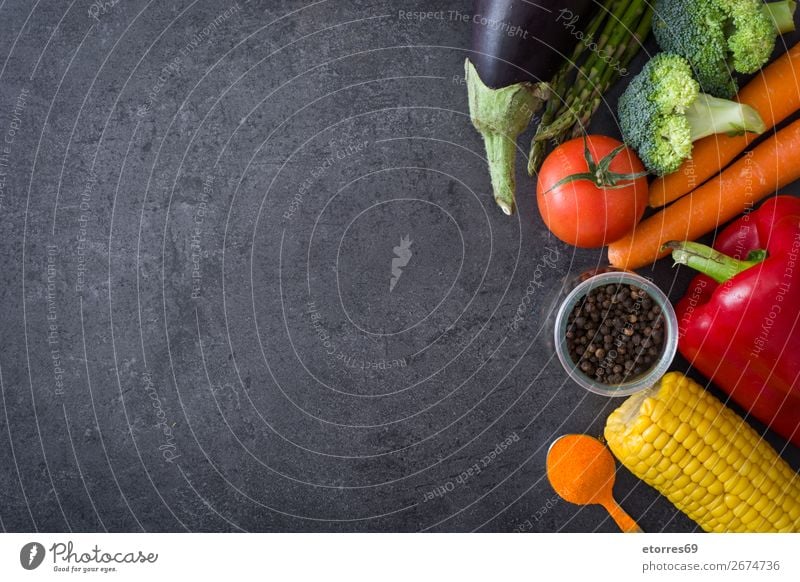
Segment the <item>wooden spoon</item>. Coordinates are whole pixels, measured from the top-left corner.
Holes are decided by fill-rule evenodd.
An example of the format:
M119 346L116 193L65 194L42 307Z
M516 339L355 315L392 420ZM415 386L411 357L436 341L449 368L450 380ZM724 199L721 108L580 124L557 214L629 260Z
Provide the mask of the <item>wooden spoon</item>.
M608 448L593 436L575 434L568 434L559 438L552 443L548 452L546 464L548 478L555 491L565 500L578 505L599 504L605 508L624 533L642 533L641 529L636 523L619 505L613 497L613 487L615 480L615 462Z

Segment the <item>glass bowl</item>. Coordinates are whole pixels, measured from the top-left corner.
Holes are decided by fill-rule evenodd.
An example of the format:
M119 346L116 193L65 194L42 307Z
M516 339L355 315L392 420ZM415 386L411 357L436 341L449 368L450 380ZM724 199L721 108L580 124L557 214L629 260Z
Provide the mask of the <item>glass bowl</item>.
M606 396L620 397L629 395L652 386L668 369L676 353L678 341L678 322L674 309L666 295L651 281L634 273L625 271L609 271L587 277L574 288L562 302L556 314L554 329L555 348L558 358L572 380L591 392ZM634 285L645 291L660 308L665 320L664 340L659 358L648 371L622 384L604 384L584 374L570 356L566 340L566 333L568 317L577 303L594 288L610 284L625 284Z

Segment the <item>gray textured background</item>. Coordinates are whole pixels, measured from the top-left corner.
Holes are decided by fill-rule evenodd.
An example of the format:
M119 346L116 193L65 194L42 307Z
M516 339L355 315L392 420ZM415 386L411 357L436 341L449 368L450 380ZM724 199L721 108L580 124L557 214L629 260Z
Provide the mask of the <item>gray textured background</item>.
M601 433L606 415L620 402L589 394L568 381L548 344L547 308L570 277L605 260L601 251L577 251L549 237L536 212L533 183L520 175L518 215L504 218L491 199L480 139L469 124L462 72L470 26L453 18L423 22L401 18L399 10L468 10L468 2L199 1L29 2L0 1L0 136L9 137L0 209L0 331L0 527L6 531L223 531L234 530L293 531L617 531L602 509L573 507L555 497L543 474L545 450L554 437L566 432ZM624 507L649 531L692 531L696 526L648 487L620 468L615 492ZM652 274L674 300L682 295L689 277L662 260ZM390 294L392 249L408 234L414 254ZM593 129L617 134L611 114L617 87ZM532 279L531 310L516 327L510 325ZM789 447L783 453L797 468L798 452ZM487 457L506 438L511 445Z

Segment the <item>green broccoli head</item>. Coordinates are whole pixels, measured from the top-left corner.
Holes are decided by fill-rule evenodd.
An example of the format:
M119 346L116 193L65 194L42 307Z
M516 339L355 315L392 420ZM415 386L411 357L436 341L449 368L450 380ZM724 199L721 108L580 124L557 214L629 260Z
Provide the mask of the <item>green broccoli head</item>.
M690 126L685 113L699 95L699 86L687 61L678 55L661 53L653 57L632 81L619 99L618 108L620 126L624 140L637 150L645 166L650 170L658 174L674 171L691 152Z
M658 175L669 173L676 171L684 160L690 157L692 149L691 130L685 117L673 115L655 118L650 126L650 134L648 139L644 140L639 150L640 159L649 170Z
M764 132L764 124L757 112L751 107L700 93L699 83L694 79L691 68L687 60L677 54L661 53L651 59L631 82L619 99L618 110L620 127L624 140L638 152L643 163L651 172L660 175L675 171L691 154L693 141L715 133L740 133L745 131Z
M783 0L765 5L761 0L655 0L654 9L653 33L659 45L663 50L683 56L688 60L703 91L719 97L731 98L739 88L733 75L737 72L746 74L756 72L766 63L774 47L778 31L793 30L794 0Z
M662 50L680 55L689 61L704 91L722 97L731 97L737 92L737 86L727 62L728 51L725 30L725 15L717 0L656 0L654 4L653 33Z
M765 3L761 0L728 0L721 3L727 10L727 18L732 24L732 31L727 39L731 58L732 67L735 71L745 74L755 73L767 62L774 48L777 34L774 24L768 18L762 9Z

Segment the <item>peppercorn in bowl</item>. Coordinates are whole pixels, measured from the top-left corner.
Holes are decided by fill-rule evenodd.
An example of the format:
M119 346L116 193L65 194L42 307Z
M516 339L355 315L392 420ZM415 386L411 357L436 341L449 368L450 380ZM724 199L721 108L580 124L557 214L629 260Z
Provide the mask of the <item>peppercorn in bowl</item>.
M673 308L664 293L648 280L634 273L622 271L613 271L591 276L575 287L566 297L557 311L555 326L555 343L557 356L573 381L595 393L610 396L626 396L651 386L666 372L676 353L678 336L678 322Z

